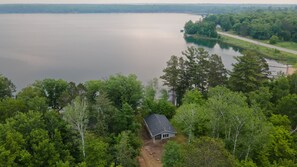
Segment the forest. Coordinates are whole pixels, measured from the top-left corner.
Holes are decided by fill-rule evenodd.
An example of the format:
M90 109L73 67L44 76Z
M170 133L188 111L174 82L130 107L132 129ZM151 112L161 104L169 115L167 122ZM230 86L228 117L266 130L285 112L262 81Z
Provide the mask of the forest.
M129 167L138 166L137 158L142 145L141 134L144 130L143 123L143 118L152 113L164 114L170 120L180 135L185 137L186 141L176 141L173 137L164 147L162 162L164 167L221 166L264 166L296 166L297 147L296 143L297 139L297 73L287 76L281 74L271 79L267 63L262 57L253 52L247 52L242 56L237 58L232 71L226 70L219 55L211 55L202 48L189 47L181 56L172 56L163 70L164 74L160 77L166 87L158 85L158 79L154 79L145 85L132 74L127 76L119 74L111 76L104 80L92 80L77 84L60 79L47 79L35 81L30 85L17 92L15 86L7 76L0 75L0 156L1 166L56 166L63 167L72 166Z
M198 22L194 23L190 21L185 25L185 29L186 33L191 34L198 34L203 35L209 37L217 37L216 33L216 26L219 25L223 31L231 31L238 35L245 36L260 40L269 40L269 43L274 44L280 41L290 41L297 42L297 8L287 9L275 10L271 9L267 10L260 10L244 12L212 15L208 15L202 22ZM203 28L208 25L212 28L208 29Z

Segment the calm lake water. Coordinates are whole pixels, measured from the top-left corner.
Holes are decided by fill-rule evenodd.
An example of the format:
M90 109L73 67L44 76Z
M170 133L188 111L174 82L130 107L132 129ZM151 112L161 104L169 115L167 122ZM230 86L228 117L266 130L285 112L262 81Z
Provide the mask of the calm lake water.
M217 54L221 56L227 68L231 70L231 64L235 62L233 57L241 55L237 49L205 41L195 42L183 39L183 35L180 31L187 20L199 20L202 16L185 14L23 14L12 14L8 15L0 15L0 72L12 80L19 90L37 80L41 80L45 78L60 78L77 83L95 79L103 79L111 75L119 73L124 74L135 73L144 83L163 74L162 71L171 55L181 55L181 51L185 50L189 46L198 46L206 48L212 54Z

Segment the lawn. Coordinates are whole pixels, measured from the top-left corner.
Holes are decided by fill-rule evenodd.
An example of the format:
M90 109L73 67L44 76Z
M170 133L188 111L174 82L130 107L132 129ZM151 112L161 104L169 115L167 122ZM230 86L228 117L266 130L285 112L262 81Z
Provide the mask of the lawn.
M276 44L274 45L277 46L289 49L297 51L297 43L295 42L279 42Z

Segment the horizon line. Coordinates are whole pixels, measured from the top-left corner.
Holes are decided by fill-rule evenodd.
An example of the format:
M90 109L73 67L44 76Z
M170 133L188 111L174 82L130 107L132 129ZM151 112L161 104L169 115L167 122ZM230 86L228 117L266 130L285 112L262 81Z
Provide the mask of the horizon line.
M140 3L47 3L40 2L36 3L1 3L0 1L0 5L202 5L200 4L208 5L206 4L213 5L297 5L297 3L228 3L224 2L214 3L209 2L207 3L202 2L196 3L198 2L179 3Z

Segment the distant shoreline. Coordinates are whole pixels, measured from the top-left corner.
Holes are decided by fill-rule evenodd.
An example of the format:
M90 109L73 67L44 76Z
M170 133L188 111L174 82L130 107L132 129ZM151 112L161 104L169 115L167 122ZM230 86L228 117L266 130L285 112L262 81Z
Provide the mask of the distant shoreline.
M267 9L292 8L297 7L297 5L289 4L0 4L0 14L24 14L28 13L32 14L39 13L179 13L196 14L205 15L210 14L231 13L249 11L253 11L263 9Z

